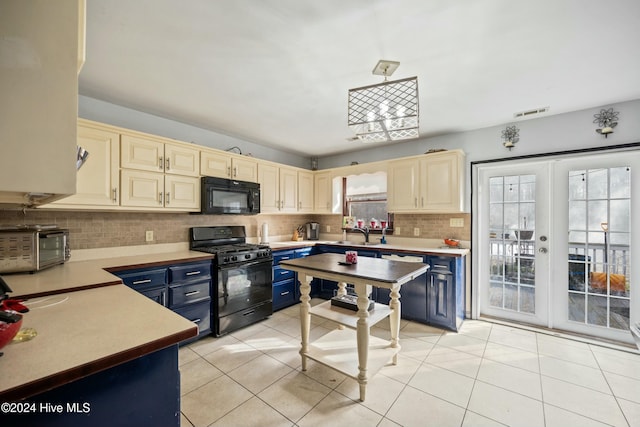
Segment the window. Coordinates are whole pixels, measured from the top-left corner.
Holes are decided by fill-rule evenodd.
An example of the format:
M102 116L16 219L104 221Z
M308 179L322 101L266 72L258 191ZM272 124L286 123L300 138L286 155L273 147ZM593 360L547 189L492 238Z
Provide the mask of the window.
M362 226L368 226L373 229L382 230L383 225L389 229L393 228L392 227L387 209L387 172L377 172L373 173L366 173L358 175L351 175L344 178L345 192L345 210L344 215L353 217L358 225L358 220L362 221Z

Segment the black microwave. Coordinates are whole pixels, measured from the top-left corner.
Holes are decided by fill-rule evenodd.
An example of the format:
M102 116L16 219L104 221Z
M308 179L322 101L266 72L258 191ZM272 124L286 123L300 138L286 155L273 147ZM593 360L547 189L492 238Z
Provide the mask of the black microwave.
M250 215L260 213L260 184L256 183L222 178L210 177L201 177L201 214L241 214Z

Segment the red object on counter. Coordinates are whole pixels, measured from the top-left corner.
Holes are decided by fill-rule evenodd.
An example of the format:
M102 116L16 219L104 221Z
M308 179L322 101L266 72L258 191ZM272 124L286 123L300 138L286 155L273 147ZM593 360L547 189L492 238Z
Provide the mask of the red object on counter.
M29 311L28 307L27 307L21 303L22 301L20 300L10 299L6 299L2 301L0 305L0 309L5 310L10 310L15 311L21 313L25 313Z
M0 321L0 350L13 339L20 329L22 324L22 318L14 323L8 323Z

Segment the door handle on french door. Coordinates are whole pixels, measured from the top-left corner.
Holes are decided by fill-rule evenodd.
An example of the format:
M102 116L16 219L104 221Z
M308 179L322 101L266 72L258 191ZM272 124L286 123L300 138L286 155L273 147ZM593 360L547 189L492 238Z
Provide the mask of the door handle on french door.
M547 241L547 236L543 235L539 237L539 240L543 242Z
M548 253L548 249L544 247L542 247L538 249L539 252L544 254Z

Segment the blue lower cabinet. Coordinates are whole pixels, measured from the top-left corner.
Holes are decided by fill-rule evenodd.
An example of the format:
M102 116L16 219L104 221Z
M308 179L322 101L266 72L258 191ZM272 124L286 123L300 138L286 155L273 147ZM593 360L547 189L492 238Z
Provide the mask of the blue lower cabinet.
M125 284L151 299L192 321L198 326L199 333L197 337L183 341L181 346L211 333L211 309L212 261L189 262L174 264L164 267L141 268L121 271L113 273L122 279Z
M2 426L54 426L67 427L118 426L126 427L153 426L180 427L180 374L178 368L178 345L173 345L134 359L28 398L24 401L35 408L58 406L63 409L59 412L38 410L34 412L10 413L2 413Z
M427 274L428 278L428 312L427 316L429 324L457 331L461 325L464 318L465 299L464 286L465 280L464 275L465 269L463 257L454 257L432 256L427 259L431 267Z
M292 305L299 301L296 295L296 287L295 278L292 277L288 279L273 283L273 310L276 311L281 309Z
M300 295L298 278L296 273L290 270L285 270L279 266L280 261L298 258L303 258L314 253L314 247L306 247L304 248L273 251L273 310L276 311L298 303Z
M402 285L400 291L401 313L401 317L405 319L417 321L423 323L428 323L427 310L427 272L418 277ZM405 260L411 262L427 263L426 256L418 254L394 253L386 253L382 252L381 257L399 261ZM385 304L389 304L390 298L390 289L379 288L377 295L377 302Z

